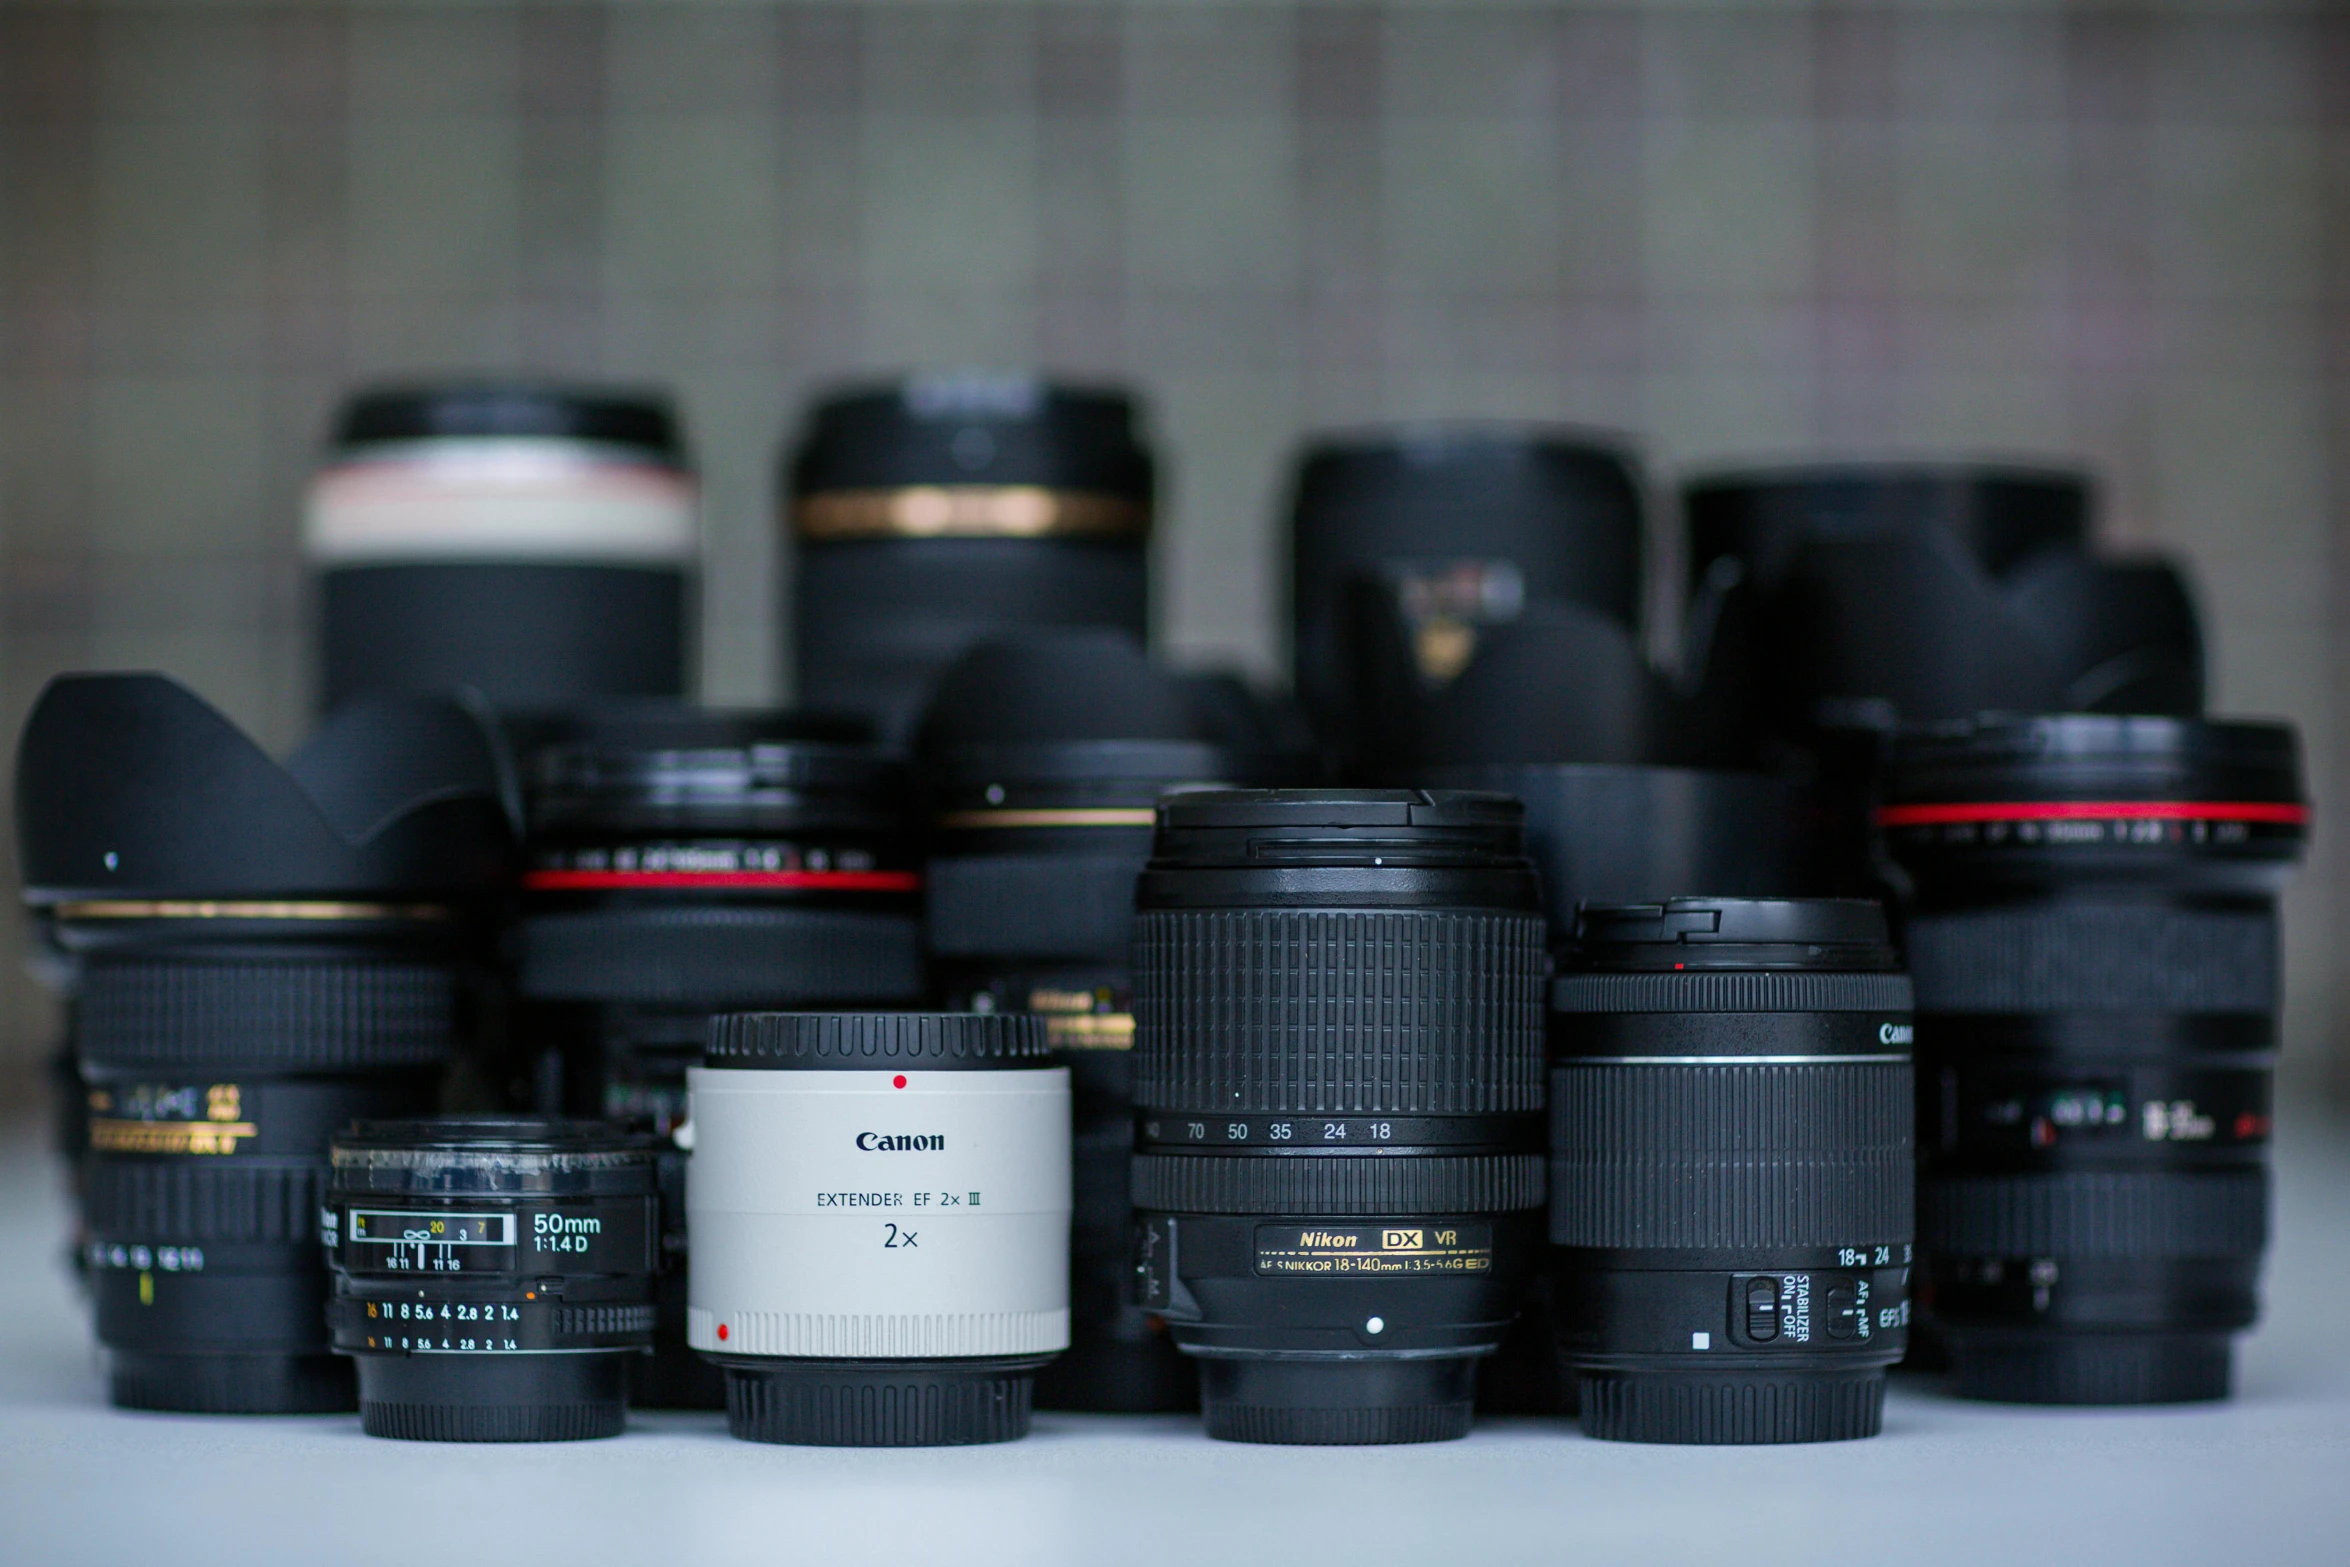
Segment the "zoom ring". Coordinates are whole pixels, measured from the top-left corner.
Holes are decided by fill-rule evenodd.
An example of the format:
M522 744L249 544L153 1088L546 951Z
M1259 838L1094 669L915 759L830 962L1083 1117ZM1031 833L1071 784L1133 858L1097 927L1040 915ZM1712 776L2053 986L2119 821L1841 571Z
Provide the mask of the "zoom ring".
M2205 1013L2267 1013L2278 1001L2279 947L2275 910L2219 910L2154 906L2060 905L1916 915L1909 926L1908 951L1920 1012L2027 1013L2102 1011Z
M918 924L909 916L831 909L662 909L539 915L522 922L519 985L524 994L540 999L714 1007L737 1003L779 1006L818 1001L911 1001L922 989Z
M90 966L77 1001L76 1036L86 1062L105 1069L239 1069L339 1071L435 1065L451 1054L456 1026L457 982L452 969L414 964L305 964L97 963Z
M1840 1065L1602 1065L1559 1068L1552 1073L1551 1240L1558 1245L1600 1248L1762 1248L1835 1246L1906 1240L1913 1234L1912 1071L1906 1061Z
M1160 1109L1273 1114L1477 1114L1539 1108L1544 955L1542 920L1532 915L1481 912L1228 910L1141 913L1135 923L1136 1103Z
M2053 1256L2183 1260L2259 1253L2268 1240L2269 1178L2265 1169L2204 1174L2176 1172L2077 1172L2024 1176L1930 1178L1921 1192L1921 1240L1936 1252L1949 1256L2008 1257Z
M1407 1212L1446 1214L1510 1211L1540 1207L1544 1200L1544 1173L1540 1155L1402 1156L1243 1156L1137 1154L1133 1164L1134 1206L1151 1211L1202 1214L1384 1215Z
M87 1162L84 1189L84 1220L91 1233L111 1239L135 1239L164 1243L313 1243L328 1173L326 1164L206 1166L181 1161L119 1160L98 1155Z

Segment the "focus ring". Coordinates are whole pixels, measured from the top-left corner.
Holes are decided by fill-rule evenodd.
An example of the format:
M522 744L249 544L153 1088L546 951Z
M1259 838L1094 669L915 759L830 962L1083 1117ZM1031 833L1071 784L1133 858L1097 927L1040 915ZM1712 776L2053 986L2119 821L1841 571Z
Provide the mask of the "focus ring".
M1271 1157L1137 1154L1133 1168L1134 1206L1160 1212L1250 1215L1390 1215L1400 1213L1476 1213L1538 1208L1544 1198L1544 1173L1539 1155Z
M1801 971L1579 973L1560 978L1551 989L1553 1010L1568 1013L1748 1013L1831 1012L1908 1013L1913 1010L1912 983L1904 974Z
M2258 1253L2268 1241L2268 1171L2243 1170L2206 1174L2138 1172L2076 1172L2026 1176L1944 1177L1928 1180L1921 1193L1921 1239L1938 1253L1953 1256L2049 1256L2166 1259L2245 1255Z
M76 1036L85 1061L104 1069L246 1069L339 1071L435 1065L450 1055L456 1030L457 982L452 968L418 964L250 964L105 962L90 965L76 1002Z
M1274 1114L1476 1114L1539 1108L1544 954L1543 921L1531 914L1442 910L1386 911L1221 910L1141 913L1135 923L1136 1102L1155 1109Z
M118 1160L98 1155L87 1162L84 1189L84 1222L94 1235L172 1243L316 1243L317 1220L329 1171L323 1160L313 1165L201 1165L182 1160Z
M2208 1013L2266 1013L2277 1006L2279 961L2275 911L2177 908L2149 904L2008 908L1915 915L1908 930L1909 956L1920 1012L2037 1013L2067 1010Z
M1906 1061L1840 1065L1603 1065L1556 1068L1552 1074L1551 1240L1558 1245L1600 1248L1752 1248L1838 1246L1909 1240L1913 1232L1912 1069Z
M819 1001L910 1001L922 991L918 922L909 915L816 908L662 908L537 915L522 923L519 983L524 994L540 999L679 1004L708 1008L734 1004L786 1005Z
M586 1304L559 1306L553 1314L554 1333L564 1337L590 1337L647 1334L655 1328L656 1308L650 1304Z
M963 957L1098 957L1124 959L1131 935L1135 882L1142 867L1139 856L1098 857L1034 855L999 855L932 859L925 870L926 924L932 951L937 955Z

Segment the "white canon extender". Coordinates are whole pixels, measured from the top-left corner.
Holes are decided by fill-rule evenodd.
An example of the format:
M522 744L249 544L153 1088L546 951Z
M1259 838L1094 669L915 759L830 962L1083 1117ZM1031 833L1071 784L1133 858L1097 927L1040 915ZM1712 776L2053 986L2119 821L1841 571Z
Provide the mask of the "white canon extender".
M572 439L525 436L421 439L355 448L321 471L309 489L303 529L303 552L313 564L324 568L430 562L565 563L652 566L692 563L698 553L698 493L691 473L623 447Z
M688 1073L695 1141L687 1205L693 1244L687 1341L696 1350L727 1356L876 1360L1047 1355L1069 1344L1068 1253L1071 1205L1070 1089L1067 1068L1044 1066L980 1070L911 1066L879 1070L693 1068Z

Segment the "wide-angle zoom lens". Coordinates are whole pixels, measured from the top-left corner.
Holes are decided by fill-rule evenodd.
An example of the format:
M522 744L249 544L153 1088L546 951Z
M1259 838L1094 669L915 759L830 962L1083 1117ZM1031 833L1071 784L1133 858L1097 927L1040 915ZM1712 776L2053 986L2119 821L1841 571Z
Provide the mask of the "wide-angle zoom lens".
M729 1430L743 1440L835 1446L949 1445L1013 1440L1029 1430L1034 1372L1069 1344L1070 1127L1068 1069L1050 1063L1043 1021L1034 1017L915 1013L726 1015L713 1021L705 1065L690 1072L696 1132L688 1206L694 1246L688 1340L726 1370Z
M357 697L473 688L503 706L546 707L597 697L677 695L688 680L687 633L698 548L697 490L668 400L658 396L518 383L482 383L370 390L351 399L340 415L330 456L309 487L302 545L321 587L323 704L330 711Z
M1135 932L1137 1284L1143 1306L1165 1318L1180 1348L1199 1359L1208 1433L1221 1439L1289 1443L1375 1443L1456 1439L1471 1422L1477 1358L1492 1353L1515 1314L1539 1238L1541 985L1546 971L1539 895L1515 799L1462 792L1246 790L1181 794L1161 804L1153 857L1138 890Z
M2295 734L2285 725L2065 715L1981 721L1910 733L1896 743L1880 816L1890 850L1916 884L1907 940L1918 991L1923 1175L1920 1224L1930 1319L1949 1342L1959 1392L1988 1400L2132 1405L2225 1398L2230 1384L2230 1337L2255 1321L2257 1272L2268 1233L2271 1090L2280 981L2276 895L2306 843L2307 821Z
M1913 1222L1911 998L1877 905L1863 901L1684 898L1660 903L1583 908L1571 968L1553 987L1550 1208L1561 1353L1580 1378L1583 1429L1595 1438L1672 1443L1807 1442L1867 1437L1880 1429L1885 1372L1905 1346Z
M361 1425L370 1436L433 1441L564 1441L616 1436L624 1426L629 1364L652 1345L659 1222L656 1159L650 1138L605 1123L455 1116L402 1121L360 1121L335 1136L321 1225L335 1286L328 1313L334 1349L357 1363Z

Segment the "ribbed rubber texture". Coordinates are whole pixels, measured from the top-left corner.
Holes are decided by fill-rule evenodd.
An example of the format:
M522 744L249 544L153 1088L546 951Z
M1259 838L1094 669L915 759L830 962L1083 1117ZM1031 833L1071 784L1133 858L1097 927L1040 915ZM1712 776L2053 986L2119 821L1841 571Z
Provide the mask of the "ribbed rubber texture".
M1010 1441L1026 1435L1031 1425L1033 1372L937 1375L913 1368L901 1374L869 1371L767 1373L727 1370L728 1431L741 1440L801 1445L863 1447L966 1445Z
M726 1014L713 1019L704 1061L711 1067L765 1069L857 1069L907 1065L999 1065L1011 1068L1046 1066L1049 1058L1048 1030L1043 1017L1025 1013L893 1013L755 1012Z
M1874 1436L1881 1430L1885 1378L1881 1371L1842 1375L1773 1376L1767 1373L1583 1373L1580 1383L1581 1422L1587 1436L1605 1440L1675 1444L1752 1445L1849 1440Z
M1956 1332L1951 1337L1955 1389L1962 1397L1999 1402L2057 1405L2139 1405L2217 1401L2229 1397L2232 1379L2230 1338L2224 1334L2077 1334L2030 1343L1986 1340Z
M362 1431L371 1436L403 1440L449 1442L557 1442L607 1438L621 1434L626 1424L625 1404L604 1402L560 1405L453 1405L367 1402L360 1409Z
M1096 857L1037 854L933 858L925 869L926 922L932 953L952 957L1098 957L1124 961L1131 933L1136 882L1144 863L1140 856Z
M139 1354L116 1351L109 1355L109 1397L117 1408L212 1414L312 1414L349 1412L358 1406L357 1390L350 1362L332 1355L280 1356Z
M2280 958L2275 910L2216 910L2145 905L2049 905L1914 915L1908 928L1908 952L1920 1012L2024 1013L2072 1010L2207 1013L2265 1013L2278 1006Z
M553 1313L553 1328L558 1335L583 1337L649 1333L654 1330L657 1309L651 1304L592 1304L561 1306Z
M1540 1207L1544 1199L1544 1164L1540 1155L1276 1157L1138 1154L1133 1161L1134 1206L1152 1211L1201 1214L1347 1215L1487 1213Z
M1466 1437L1473 1423L1474 1405L1470 1402L1380 1408L1327 1408L1264 1406L1211 1402L1204 1406L1206 1434L1213 1439L1249 1443L1289 1445L1385 1445L1450 1441Z
M2196 1259L2257 1253L2268 1243L2269 1175L2265 1169L2212 1172L2067 1172L2027 1175L1928 1178L1920 1194L1920 1240L1945 1255L2003 1257L2047 1256L2150 1259Z
M1558 978L1551 989L1552 1010L1571 1013L1723 1012L1728 1013L1803 1012L1911 1012L1913 1003L1912 981L1906 974L1790 971L1679 972L1579 973Z
M84 1227L97 1236L171 1243L309 1243L317 1240L317 1219L329 1173L325 1160L309 1165L204 1164L186 1160L117 1159L98 1155L84 1164Z
M1441 910L1381 911L1144 911L1134 924L1135 1102L1158 1109L1281 1114L1462 1114L1537 1109L1541 1103L1542 993L1547 966L1543 921L1532 914Z
M522 993L540 999L712 1006L911 1001L922 992L919 921L911 914L814 908L663 907L533 916L521 924L519 982Z
M1860 1062L1834 1065L1597 1065L1556 1067L1551 1074L1550 1239L1561 1246L1610 1248L1769 1248L1907 1241L1914 1235L1913 1072L1907 1062Z
M432 1065L447 1059L455 1044L457 983L453 969L424 964L252 964L111 962L89 964L76 1003L77 1042L86 1062L109 1069L218 1070L227 1067L287 1071L336 1071Z

